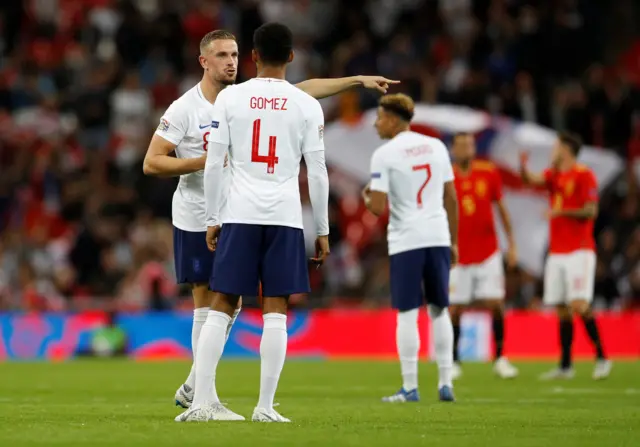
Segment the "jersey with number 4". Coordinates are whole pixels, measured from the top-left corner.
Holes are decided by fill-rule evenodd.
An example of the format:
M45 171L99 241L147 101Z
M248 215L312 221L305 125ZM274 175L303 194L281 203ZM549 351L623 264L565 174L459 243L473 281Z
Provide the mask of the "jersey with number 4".
M155 133L176 146L175 153L177 158L197 158L203 156L207 149L207 137L211 131L213 106L203 95L199 84L198 84L172 103L163 116ZM205 216L205 202L203 182L204 170L189 174L181 175L177 188L173 196L172 209L172 215L173 225L181 230L196 232L206 231Z
M324 129L324 115L318 101L286 81L268 78L255 78L246 82L229 87L219 94L214 107L212 130L209 136L209 142L229 146L229 186L226 204L221 213L222 223L235 223L284 226L303 229L302 212L298 179L302 155L309 152L324 151L323 135Z
M406 131L400 133L375 151L371 160L371 190L387 193L390 207L390 218L388 228L388 246L390 255L421 248L440 246L450 246L451 242L447 215L443 201L444 184L454 180L452 167L447 149L441 141L412 131Z

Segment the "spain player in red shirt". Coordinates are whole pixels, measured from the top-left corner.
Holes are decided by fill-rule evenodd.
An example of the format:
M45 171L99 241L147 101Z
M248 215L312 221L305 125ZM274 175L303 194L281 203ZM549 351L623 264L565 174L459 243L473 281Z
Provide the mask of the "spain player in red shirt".
M560 133L554 148L551 167L536 176L527 169L528 154L521 154L521 177L526 184L546 187L550 196L550 206L548 217L550 221L549 254L546 261L544 276L544 305L556 306L560 323L561 359L559 367L543 375L543 379L567 379L575 376L572 366L571 349L573 334L573 315L578 315L582 318L587 332L595 348L597 357L593 376L595 380L607 378L613 365L605 357L595 319L591 310L593 296L596 261L594 231L594 222L598 212L597 182L594 173L587 167L578 163L577 158L582 144L579 137L568 133Z
M474 135L467 133L459 133L454 136L452 149L452 153L459 212L459 263L451 272L450 285L450 311L454 329L454 377L458 378L462 372L459 361L460 317L465 308L472 304L492 310L495 351L494 372L502 378L512 378L518 375L518 370L503 356L504 328L504 300L505 294L503 262L499 247L492 206L496 204L510 246L506 255L508 265L512 267L516 264L517 252L509 215L502 201L502 183L496 167L490 162L475 159L476 148Z

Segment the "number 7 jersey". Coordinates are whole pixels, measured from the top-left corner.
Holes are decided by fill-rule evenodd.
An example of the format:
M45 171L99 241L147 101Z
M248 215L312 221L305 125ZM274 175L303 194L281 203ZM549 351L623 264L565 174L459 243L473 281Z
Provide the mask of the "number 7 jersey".
M214 107L212 128L208 142L229 145L229 185L226 204L221 211L221 223L235 223L284 226L303 229L302 214L298 179L302 154L324 150L323 136L324 128L324 116L319 102L298 88L283 80L267 78L255 78L246 82L226 88L218 96Z
M371 160L371 190L387 193L390 207L390 218L388 228L388 236L389 255L426 247L450 246L451 242L447 214L443 204L444 184L454 180L453 172L447 148L440 140L410 131L400 133L375 151Z

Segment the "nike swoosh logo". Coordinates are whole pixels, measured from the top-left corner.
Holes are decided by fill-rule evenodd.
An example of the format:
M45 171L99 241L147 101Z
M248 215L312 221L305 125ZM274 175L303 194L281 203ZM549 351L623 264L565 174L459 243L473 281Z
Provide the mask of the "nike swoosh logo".
M211 124L207 124L209 125L199 125L200 130L201 129L204 129L211 126Z

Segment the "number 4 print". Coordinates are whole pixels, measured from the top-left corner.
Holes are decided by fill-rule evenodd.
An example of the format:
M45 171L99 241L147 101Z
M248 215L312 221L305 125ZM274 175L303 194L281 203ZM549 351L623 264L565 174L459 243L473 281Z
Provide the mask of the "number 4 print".
M261 121L260 119L256 119L253 123L252 152L252 156L251 161L257 163L267 163L267 174L274 174L275 165L278 163L278 158L276 155L276 136L269 136L269 144L268 155L259 155L259 145Z

